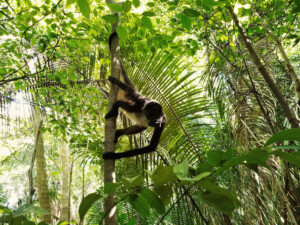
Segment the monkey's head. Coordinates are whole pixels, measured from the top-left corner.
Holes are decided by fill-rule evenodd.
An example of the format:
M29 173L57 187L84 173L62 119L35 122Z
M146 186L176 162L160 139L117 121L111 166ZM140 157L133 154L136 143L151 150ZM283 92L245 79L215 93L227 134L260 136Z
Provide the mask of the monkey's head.
M161 126L165 123L166 119L161 106L158 102L154 101L150 101L146 106L144 110L145 115L148 121L148 125L152 127L163 127Z

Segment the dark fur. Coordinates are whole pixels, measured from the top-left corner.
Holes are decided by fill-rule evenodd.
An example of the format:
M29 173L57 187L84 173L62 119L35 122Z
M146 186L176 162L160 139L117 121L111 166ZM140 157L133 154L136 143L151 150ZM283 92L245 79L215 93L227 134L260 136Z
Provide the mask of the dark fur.
M120 64L123 78L125 83L111 76L108 78L111 83L116 85L124 91L123 97L126 101L118 99L113 105L110 111L105 115L105 119L112 117L116 117L118 114L118 110L120 107L128 113L133 113L136 115L142 115L141 123L124 129L120 129L116 130L114 143L117 143L119 137L123 135L130 135L139 133L145 130L150 126L155 128L152 137L148 146L124 152L120 153L107 152L103 154L103 159L118 159L126 157L130 157L147 153L155 151L158 145L160 137L163 131L166 120L162 107L159 103L151 99L147 98L138 92L133 84L130 80L120 60ZM112 40L118 36L114 31L109 38L109 43L110 49ZM145 124L145 117L147 121L147 124Z

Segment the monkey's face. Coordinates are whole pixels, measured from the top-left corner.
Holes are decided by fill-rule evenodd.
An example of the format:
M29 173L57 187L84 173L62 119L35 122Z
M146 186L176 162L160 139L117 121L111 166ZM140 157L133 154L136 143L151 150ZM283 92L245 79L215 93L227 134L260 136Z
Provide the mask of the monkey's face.
M145 114L146 117L148 121L148 125L152 127L161 127L164 122L165 124L165 117L163 113L161 105L157 102L153 101L147 104L144 110Z

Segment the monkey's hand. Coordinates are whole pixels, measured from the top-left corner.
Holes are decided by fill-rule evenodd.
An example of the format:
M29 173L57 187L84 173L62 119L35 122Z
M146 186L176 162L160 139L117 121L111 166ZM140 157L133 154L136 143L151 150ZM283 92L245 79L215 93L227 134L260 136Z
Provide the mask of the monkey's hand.
M118 112L115 112L111 111L109 112L105 115L105 119L107 119L113 117L117 117L118 116Z

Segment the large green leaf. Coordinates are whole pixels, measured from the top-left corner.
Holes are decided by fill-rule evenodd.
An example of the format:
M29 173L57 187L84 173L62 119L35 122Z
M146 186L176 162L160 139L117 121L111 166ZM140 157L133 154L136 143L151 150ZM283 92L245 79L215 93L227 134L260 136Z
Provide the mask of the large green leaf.
M299 167L300 167L300 152L294 152L290 153L277 151L273 153L275 154L273 155L275 155L281 158L281 159L291 163Z
M184 14L182 14L180 18L181 23L184 28L188 30L190 30L192 25L192 21L190 17Z
M96 193L92 193L86 196L81 202L79 208L79 212L80 220L82 221L84 217L88 211L95 202L101 198L101 195L95 192Z
M173 195L173 193L172 189L170 185L162 185L164 186L154 187L154 190L159 196L162 200L164 204L164 205L168 205L170 203L172 195Z
M115 3L111 3L106 5L113 11L117 13L119 13L123 11L122 5L120 5Z
M156 169L153 173L152 178L155 187L159 187L161 186L177 179L177 177L174 172L172 166L167 166L165 167L161 165L156 168Z
M207 160L211 165L215 166L219 166L223 164L224 162L229 160L232 159L232 151L233 150L229 149L228 150L224 152L222 151L211 150L207 152Z
M124 186L126 189L130 189L138 187L142 187L144 183L144 181L142 175L138 175L132 178L122 177L122 181Z
M254 164L266 167L267 169L268 167L267 163L266 165L266 160L269 158L272 153L273 152L269 149L256 149L252 150L246 154L240 156L227 161L216 171L216 175L219 175L226 170L236 165L241 164L247 164L249 165Z
M196 17L200 16L200 13L197 11L193 9L188 9L190 8L186 9L182 12L188 16L192 17Z
M30 213L37 214L47 214L51 213L46 210L40 207L29 204L25 204L27 205L24 205L18 208L17 211L13 213L14 217L20 216L22 215L26 215Z
M152 29L153 28L152 23L149 17L145 16L142 17L142 22L145 27L149 29Z
M179 179L186 178L186 177L188 173L189 168L189 164L187 159L186 159L180 164L178 164L173 167L173 171Z
M135 8L138 8L140 5L140 1L138 0L133 0L133 4Z
M130 1L128 0L126 0L122 5L123 11L125 12L129 12L131 9L132 5Z
M102 16L102 17L106 22L113 23L117 23L118 21L118 17L114 15L104 15L106 16Z
M90 19L90 5L88 1L89 0L77 0L77 3L80 10L83 15L88 19Z
M141 195L135 194L131 194L129 197L129 201L133 208L142 215L146 217L148 217L150 214L150 207L146 199L144 199Z
M107 197L109 195L119 187L120 187L120 184L116 183L109 182L105 184L104 187L104 192Z
M238 200L236 196L235 196L229 191L207 180L197 183L199 184L197 185L205 189L211 193L213 193L223 195L229 198L230 199L238 206L240 205L240 201Z
M121 25L117 27L117 31L118 37L119 37L121 41L126 41L126 40L128 37L127 29L123 26L122 27Z
M138 193L144 198L145 198L151 207L151 208L155 209L156 212L161 215L165 213L165 207L163 202L153 191L148 188L144 188L138 191Z
M197 200L199 200L218 209L224 213L228 215L230 215L235 208L234 202L231 199L224 195L216 193L204 192L198 191L192 194L192 196Z
M292 141L300 141L300 128L292 128L292 129L280 131L275 134L266 142L265 146L272 144L276 142L287 141L285 140Z

